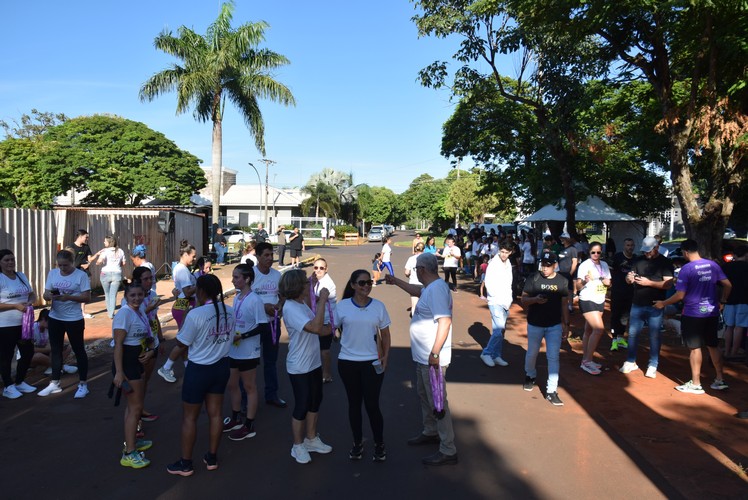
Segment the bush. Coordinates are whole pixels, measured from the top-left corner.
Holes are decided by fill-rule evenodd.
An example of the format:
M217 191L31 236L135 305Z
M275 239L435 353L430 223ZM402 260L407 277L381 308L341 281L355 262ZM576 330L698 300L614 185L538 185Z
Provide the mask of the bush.
M343 235L346 233L354 233L359 234L359 229L351 225L340 225L334 226L335 232L335 239L343 239Z

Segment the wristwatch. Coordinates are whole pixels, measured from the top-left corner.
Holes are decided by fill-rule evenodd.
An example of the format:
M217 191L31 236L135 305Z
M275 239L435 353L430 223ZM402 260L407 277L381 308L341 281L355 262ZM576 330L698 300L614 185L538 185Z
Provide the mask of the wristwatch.
M434 352L430 353L430 357L434 359L439 359L439 354L437 353L432 353Z

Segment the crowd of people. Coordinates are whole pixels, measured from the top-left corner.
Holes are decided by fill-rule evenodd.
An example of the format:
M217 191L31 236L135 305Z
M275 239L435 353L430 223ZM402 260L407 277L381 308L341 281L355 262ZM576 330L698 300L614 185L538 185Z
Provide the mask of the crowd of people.
M680 333L690 352L691 379L676 390L701 395L702 347L707 347L716 375L710 389L726 390L717 330L719 317L725 317L725 353L734 356L744 341L748 319L748 246L738 248L735 261L723 267L701 257L693 239L682 242L682 262L661 255L657 239L645 238L636 257L633 240L625 240L623 251L606 257L600 242L578 247L568 233L536 242L532 235L481 234L479 230L465 234L455 229L438 249L432 236L417 235L403 269L406 281L395 276L389 237L373 261L373 270L357 269L350 275L340 298L324 257L314 261L311 276L295 266L282 274L274 267L273 245L265 241L252 245L247 258L232 271L233 305L226 304L222 283L210 270L210 259L198 259L195 247L183 241L173 273L175 299L171 311L178 328L177 341L156 373L167 382L176 383L174 364L183 358L181 447L179 459L166 467L170 474L185 476L194 474L193 455L199 415L204 407L208 415L209 450L202 457L207 470L218 469L218 451L222 434L236 442L256 436L259 399L256 371L262 363L265 404L283 409L289 404L279 397L277 363L282 321L288 336L286 369L294 397L291 420L291 456L300 464L310 463L313 453L326 454L333 450L317 433L324 384L334 381L331 351L332 342L341 343L336 372L345 387L352 444L348 458L359 461L365 454L362 407L366 412L374 439L372 461L386 461L384 419L380 407L380 395L389 360L391 319L383 303L369 296L384 270L386 283L404 291L411 297L410 343L422 420L420 433L407 442L412 446L438 444L438 451L423 458L425 465L450 465L459 462L444 378L451 363L453 293L457 291L456 271L482 283L491 320L491 337L479 357L487 367L509 366L502 353L508 315L517 294L527 313L527 341L523 390L532 391L537 383L536 362L544 340L548 365L545 398L556 407L564 405L559 395L560 348L569 336L569 316L576 302L585 321L580 369L593 376L602 374L595 356L606 330L602 316L608 296L611 304L611 350L627 349L627 358L620 370L625 375L639 369L636 362L638 338L645 323L649 329L650 351L645 377L657 377L663 318L680 306ZM50 384L37 394L43 396L61 392L61 373L77 373L80 379L74 398L87 397L88 361L83 341L85 325L84 306L91 298L88 266L101 263L107 313L112 319L112 385L126 397L121 465L138 469L150 464L144 453L153 443L145 437L144 424L159 417L145 409L145 393L159 356L166 354L158 313L160 298L155 292L155 270L146 258L146 248L139 244L130 253L136 270L125 282L125 292L119 311L114 303L123 276L124 254L113 237L107 237L103 250L92 254L83 230L71 250L61 250L46 281L42 297L52 305L33 322L34 291L9 250L0 250L0 372L4 385L3 396L12 400L37 389L24 380L31 364L49 368ZM11 377L11 359L18 352L15 382ZM230 414L223 417L224 393L229 395ZM76 366L63 363L71 351L76 356Z

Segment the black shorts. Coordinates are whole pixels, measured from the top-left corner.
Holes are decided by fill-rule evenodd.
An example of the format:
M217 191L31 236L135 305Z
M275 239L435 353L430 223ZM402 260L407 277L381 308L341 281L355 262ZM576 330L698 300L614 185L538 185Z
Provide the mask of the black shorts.
M691 317L683 315L681 318L681 333L684 344L691 349L698 349L705 346L710 347L718 347L719 341L717 333L718 325L718 316L702 317Z
M332 343L333 339L333 335L327 335L323 336L318 336L319 340L320 350L330 350Z
M259 366L260 362L260 358L243 359L239 359L229 358L230 368L233 369L238 369L239 372L245 372L250 370L255 369Z
M182 402L189 404L203 404L206 394L224 394L230 374L229 359L230 358L226 357L211 365L202 365L189 361L185 370L182 391Z
M302 250L300 249L290 249L290 255L292 258L299 257L302 255Z
M138 359L142 351L141 345L135 346L123 345L123 357L122 361L123 367L123 373L128 380L140 380L144 371L143 365ZM112 364L112 375L116 374L116 368L114 362Z
M604 302L600 304L596 303L592 301L580 300L579 305L580 310L583 314L590 312L604 312L604 308L605 304Z
M321 404L323 394L322 389L323 384L322 377L322 368L318 367L310 372L302 374L289 374L290 381L292 386L295 402L292 417L297 420L304 420L308 412L314 413L318 412Z

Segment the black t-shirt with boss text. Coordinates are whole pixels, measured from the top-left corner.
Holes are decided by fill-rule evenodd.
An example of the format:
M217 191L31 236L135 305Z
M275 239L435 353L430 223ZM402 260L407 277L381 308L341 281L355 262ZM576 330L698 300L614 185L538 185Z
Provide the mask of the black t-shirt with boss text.
M541 272L537 272L526 280L523 292L532 297L542 295L546 297L547 301L542 304L538 303L529 305L527 316L527 321L529 325L540 327L548 327L560 324L562 321L562 299L568 296L568 280L557 272L552 278L545 278Z

